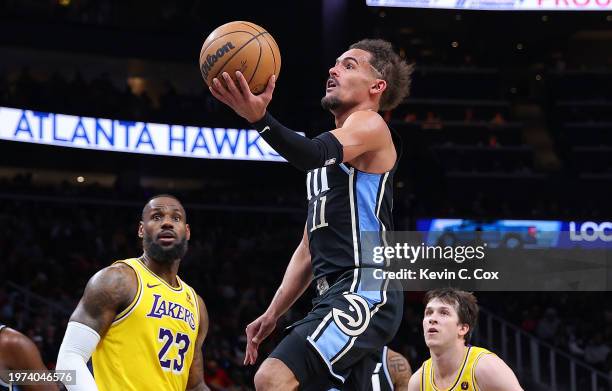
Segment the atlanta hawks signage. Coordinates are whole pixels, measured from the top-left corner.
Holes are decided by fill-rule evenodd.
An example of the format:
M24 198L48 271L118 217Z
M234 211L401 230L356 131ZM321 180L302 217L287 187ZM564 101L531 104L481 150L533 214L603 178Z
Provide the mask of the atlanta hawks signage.
M215 159L266 161L285 162L262 138L256 130L224 128L216 128L153 123L75 116L11 108L0 107L0 139L13 141L109 151Z

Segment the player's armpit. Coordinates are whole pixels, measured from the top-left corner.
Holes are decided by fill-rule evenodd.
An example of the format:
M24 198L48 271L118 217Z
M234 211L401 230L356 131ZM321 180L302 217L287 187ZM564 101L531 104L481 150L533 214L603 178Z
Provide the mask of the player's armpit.
M408 391L420 391L421 381L422 368L421 368L415 372L410 378L408 386Z
M117 315L130 304L137 294L138 285L137 276L132 268L122 263L118 263L103 269L94 275L89 281L82 297L71 317L70 321L77 322L85 325L97 332L101 336L103 337Z
M189 376L187 384L187 391L208 391L209 389L205 383L204 374L204 362L202 348L208 331L209 323L209 319L207 309L204 302L199 295L197 298L199 304L200 314L200 321L197 339L196 341L194 355L189 372Z
M388 348L387 361L387 365L392 381L396 390L405 390L408 386L412 372L410 365L408 361L405 357L398 353L389 349Z
M357 111L349 116L341 127L331 131L331 132L343 146L343 161L348 162L365 153L378 151L388 147L392 147L393 143L389 129L383 118L377 113L373 111Z
M479 359L475 369L476 382L481 390L486 391L523 391L513 371L508 367L506 363L497 356L493 354L486 354Z

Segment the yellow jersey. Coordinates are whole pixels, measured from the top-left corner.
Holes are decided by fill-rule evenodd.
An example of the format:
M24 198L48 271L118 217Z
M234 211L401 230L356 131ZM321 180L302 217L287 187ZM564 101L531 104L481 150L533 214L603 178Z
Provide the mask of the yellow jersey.
M480 391L475 378L475 369L478 362L482 356L493 353L483 348L473 346L469 346L466 350L462 363L458 372L456 378L451 387L445 390L437 387L434 380L434 371L431 358L425 361L422 366L420 391Z
M131 304L117 315L107 333L101 340L92 356L94 377L100 391L185 390L194 353L199 328L200 312L198 300L195 291L176 276L180 287L174 288L151 271L140 259L133 258L119 261L131 267L136 273L138 282L137 293Z

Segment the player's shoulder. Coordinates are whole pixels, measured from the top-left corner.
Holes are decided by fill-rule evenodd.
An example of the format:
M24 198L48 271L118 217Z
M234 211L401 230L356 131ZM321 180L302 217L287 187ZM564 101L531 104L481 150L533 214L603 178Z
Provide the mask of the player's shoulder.
M495 354L487 351L482 353L475 363L474 372L476 381L482 389L500 389L515 390L517 391L522 390L515 375L510 367L499 357Z
M120 301L124 301L129 299L135 295L138 288L138 278L134 268L123 262L117 262L104 268L99 271L91 277L85 289L85 293L89 295L99 295Z
M421 387L421 380L423 368L421 366L418 370L413 373L409 381L408 387L408 391L419 391Z
M35 347L34 343L26 336L20 332L14 329L5 326L0 334L0 350L10 352L17 354L17 352L22 352L27 349Z
M365 130L373 132L390 132L387 124L383 117L377 112L372 110L359 110L350 114L346 119L345 124L357 124L362 126L359 126Z
M114 262L113 264L102 269L95 274L90 281L94 281L100 284L106 285L107 284L114 285L122 283L131 284L137 284L137 276L133 267L122 261Z
M476 375L481 374L487 374L493 372L501 366L506 366L503 360L493 353L488 351L484 351L478 355L477 360L474 364Z

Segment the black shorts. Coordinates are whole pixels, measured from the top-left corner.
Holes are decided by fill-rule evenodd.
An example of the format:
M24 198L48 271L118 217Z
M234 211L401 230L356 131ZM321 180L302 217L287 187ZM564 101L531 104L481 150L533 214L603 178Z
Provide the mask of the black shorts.
M387 366L387 346L375 353L371 353L353 366L351 374L348 380L342 387L343 390L351 390L355 389L373 391L394 391L394 386L389 372ZM339 388L329 379L323 376L307 386L302 388L303 391L339 391Z
M342 278L319 297L314 300L314 308L304 319L289 327L290 332L279 344L270 356L284 362L291 370L299 382L301 390L316 390L311 387L317 383L318 390L326 390L335 388L354 391L371 390L372 375L381 356L384 347L394 336L401 322L403 306L403 292L396 289L391 290L385 289L365 291L359 289L360 285L354 283L352 272Z

